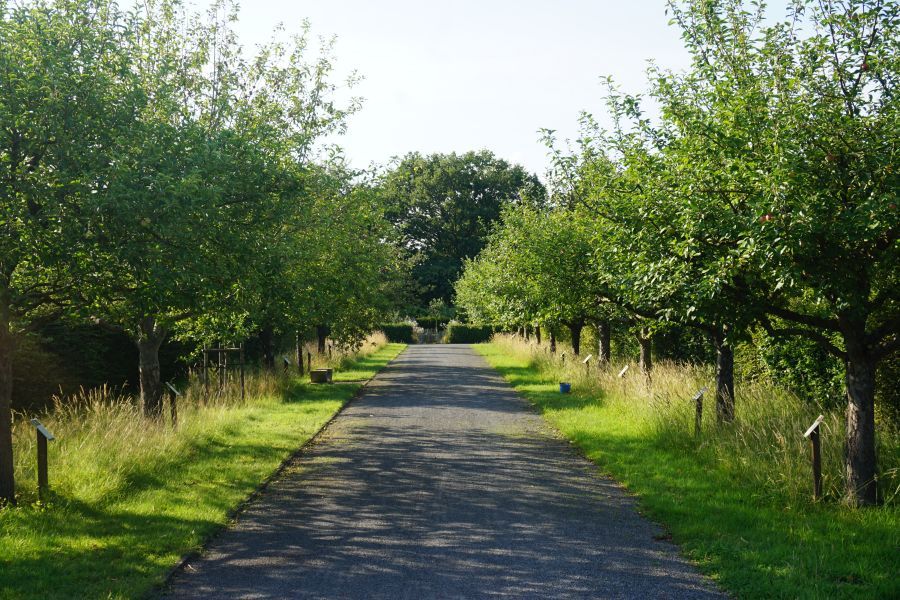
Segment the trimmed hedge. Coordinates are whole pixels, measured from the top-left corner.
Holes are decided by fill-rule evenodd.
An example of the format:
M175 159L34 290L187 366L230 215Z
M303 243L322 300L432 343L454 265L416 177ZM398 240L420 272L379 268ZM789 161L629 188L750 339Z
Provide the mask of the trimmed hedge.
M441 329L445 328L449 320L448 318L440 317L422 316L424 317L417 317L416 320L417 324L424 329L433 329L437 328Z
M413 326L406 323L395 323L391 324L382 324L379 328L385 335L390 343L401 343L410 344L414 343L413 332Z
M483 326L467 324L451 323L447 327L446 343L481 343L488 342L496 329L492 326L488 325Z

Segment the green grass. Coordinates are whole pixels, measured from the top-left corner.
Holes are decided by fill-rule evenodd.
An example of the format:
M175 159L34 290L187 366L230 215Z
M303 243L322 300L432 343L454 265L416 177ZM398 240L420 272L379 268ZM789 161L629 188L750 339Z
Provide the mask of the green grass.
M53 495L47 506L36 502L25 478L31 478L23 461L18 470L24 490L18 507L0 510L0 598L124 598L144 595L163 582L169 570L186 554L200 549L205 540L229 521L229 513L248 497L281 463L310 438L360 389L357 383L315 387L284 376L277 381L251 381L249 400L242 404L222 402L196 406L185 403L176 433L167 423L153 425L139 419L131 404L113 404L101 399L45 417L60 440L51 443L50 472ZM354 360L344 361L346 369L335 374L338 381L369 379L405 348L403 344L390 344ZM27 444L27 429L20 425L17 438L20 460L34 451Z
M728 457L729 448L753 451L749 446L686 442L689 436L668 434L653 416L646 400L626 392L626 383L619 390L584 387L590 392L563 395L558 392L559 373L507 341L474 346L515 388L540 409L547 420L577 445L583 453L637 496L641 512L663 525L684 553L726 590L740 598L900 598L900 511L895 503L874 509L854 510L834 502L814 503L778 493L759 482L755 472L780 463L767 461L765 449L759 449L759 456Z

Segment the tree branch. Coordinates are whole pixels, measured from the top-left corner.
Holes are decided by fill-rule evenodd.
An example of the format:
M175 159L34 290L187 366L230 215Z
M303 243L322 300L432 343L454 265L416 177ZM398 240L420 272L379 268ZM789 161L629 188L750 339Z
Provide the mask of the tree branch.
M774 328L771 323L766 317L761 320L762 327L768 334L774 337L785 337L796 336L805 337L814 341L820 345L829 352L842 360L847 360L847 353L839 348L830 340L824 335L818 332L803 328Z
M773 305L769 305L765 310L768 313L783 319L811 327L833 331L840 331L839 322L835 319L828 319L804 314L788 309Z

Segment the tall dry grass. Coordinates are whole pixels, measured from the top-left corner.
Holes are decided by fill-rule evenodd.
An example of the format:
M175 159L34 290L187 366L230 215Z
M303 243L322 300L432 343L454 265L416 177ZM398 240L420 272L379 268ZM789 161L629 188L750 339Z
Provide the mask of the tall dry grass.
M239 373L235 370L229 371L225 384L220 390L217 376L211 375L208 390L199 373L191 373L177 397L177 427L173 422L171 410L172 393L167 393L164 417L158 420L145 417L136 398L120 390L108 387L82 390L74 396L55 397L51 408L38 415L20 413L14 414L13 437L17 488L22 502L36 501L36 434L29 420L36 416L58 438L50 443L50 486L64 498L89 503L110 499L130 485L132 474L139 470L145 475L149 465L157 465L160 472L173 461L190 460L192 449L222 429L237 423L244 410L283 400L298 382L296 365L288 369L277 368L272 372L248 368L245 374L245 395L241 400ZM380 332L369 337L357 348L334 348L330 355L314 356L312 368L341 368L384 347L388 342Z
M607 367L586 366L563 344L555 354L549 352L549 347L511 335L496 335L493 340L504 352L524 360L548 381L571 382L574 393L603 405L605 414L610 414L641 436L658 444L701 455L719 468L727 470L761 496L780 496L788 505L809 501L811 486L810 442L802 435L818 415L822 414L823 490L826 501L837 501L843 496L843 442L846 421L843 412L805 403L794 395L768 381L748 380L736 382L736 420L729 424L716 423L714 391L715 375L713 366L684 365L667 362L656 363L649 379L639 373L636 361L613 360ZM896 424L883 419L878 424L879 489L885 504L895 503L900 497L900 438ZM703 386L708 388L703 400L702 430L699 436L695 435L695 404L691 399ZM617 375L627 363L630 367L623 378Z

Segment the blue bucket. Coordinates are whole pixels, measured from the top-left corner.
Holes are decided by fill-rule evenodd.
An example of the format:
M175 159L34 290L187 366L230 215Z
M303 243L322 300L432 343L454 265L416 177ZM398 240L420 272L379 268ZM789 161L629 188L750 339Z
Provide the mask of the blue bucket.
M559 389L560 393L565 394L566 394L570 393L571 389L571 383L561 382L559 384Z

